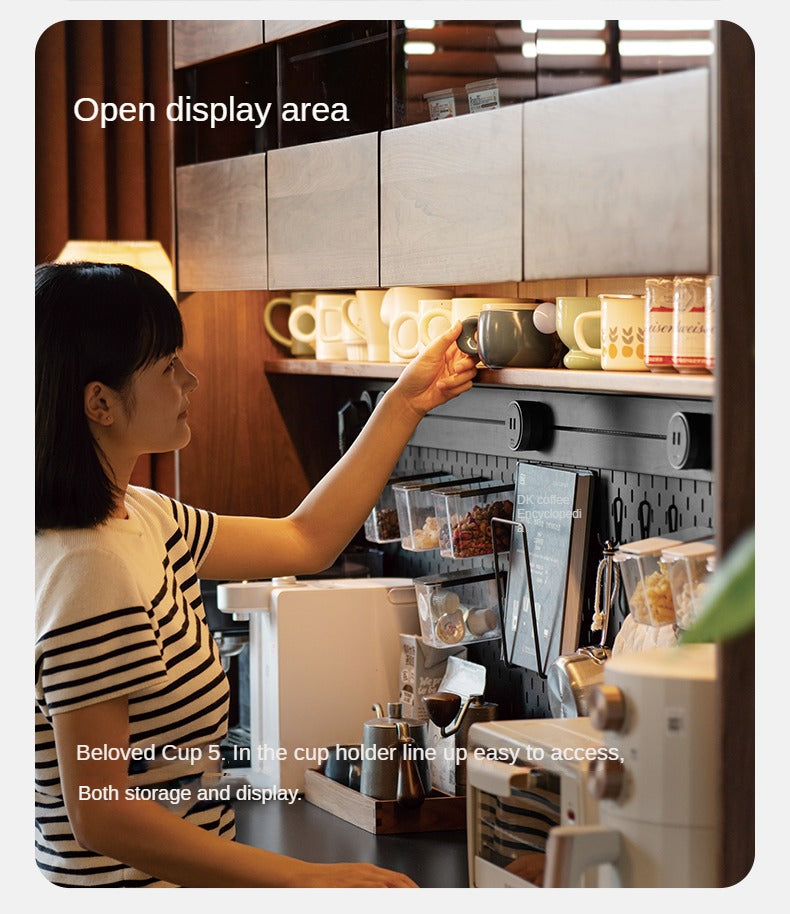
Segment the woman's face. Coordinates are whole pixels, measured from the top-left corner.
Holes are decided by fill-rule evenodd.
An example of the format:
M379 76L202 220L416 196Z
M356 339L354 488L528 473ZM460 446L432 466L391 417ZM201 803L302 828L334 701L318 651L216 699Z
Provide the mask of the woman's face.
M188 394L196 388L198 383L196 376L189 371L180 359L178 352L152 363L135 373L125 391L126 414L116 425L114 432L122 436L124 445L139 454L148 453L161 453L182 448L190 441L191 433L188 423Z

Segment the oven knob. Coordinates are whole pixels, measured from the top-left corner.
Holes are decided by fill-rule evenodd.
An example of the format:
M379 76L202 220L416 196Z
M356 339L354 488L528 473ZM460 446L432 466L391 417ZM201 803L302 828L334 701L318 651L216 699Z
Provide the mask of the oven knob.
M624 782L623 764L617 759L597 759L592 763L589 771L588 792L594 797L600 800L607 799L616 799L621 793Z
M599 730L611 730L616 731L622 728L625 718L625 698L620 688L616 686L603 684L593 688L589 701L589 714L592 725Z

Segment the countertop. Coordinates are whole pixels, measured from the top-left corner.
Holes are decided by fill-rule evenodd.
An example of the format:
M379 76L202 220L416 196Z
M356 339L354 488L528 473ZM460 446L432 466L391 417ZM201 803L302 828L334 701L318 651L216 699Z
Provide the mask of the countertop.
M301 796L291 806L286 800L262 803L254 800L235 803L238 841L275 852L314 862L366 862L408 874L421 888L462 888L468 886L466 851L466 832L462 830L391 835L374 835L311 804Z

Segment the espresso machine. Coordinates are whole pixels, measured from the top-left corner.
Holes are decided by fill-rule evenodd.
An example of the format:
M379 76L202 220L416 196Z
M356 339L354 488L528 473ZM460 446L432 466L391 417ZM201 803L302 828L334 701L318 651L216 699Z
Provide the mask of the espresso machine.
M716 709L716 647L712 644L691 644L616 656L606 663L603 683L592 693L589 722L601 732L610 757L594 760L589 773L588 789L599 801L599 823L582 826L560 826L553 829L547 841L545 887L578 886L586 869L598 865L600 886L645 887L716 887L720 822L717 795L719 780Z

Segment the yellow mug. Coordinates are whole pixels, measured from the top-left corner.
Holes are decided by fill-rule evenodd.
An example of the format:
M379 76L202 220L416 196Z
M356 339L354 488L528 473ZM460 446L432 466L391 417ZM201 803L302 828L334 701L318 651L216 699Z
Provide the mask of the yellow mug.
M644 356L645 320L645 298L641 295L627 295L599 294L600 309L583 312L576 317L573 330L577 348L592 356L600 356L602 369L613 371L648 371ZM595 319L601 319L601 345L593 347L587 342L584 324Z

